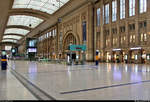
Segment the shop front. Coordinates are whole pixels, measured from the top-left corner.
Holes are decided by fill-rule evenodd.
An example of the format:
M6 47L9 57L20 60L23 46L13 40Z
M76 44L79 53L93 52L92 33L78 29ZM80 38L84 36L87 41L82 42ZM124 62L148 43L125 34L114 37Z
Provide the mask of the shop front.
M150 64L150 48L146 47L145 49L144 47L143 55L142 56L144 60L144 63L149 64Z
M129 55L129 63L141 64L142 62L142 48L140 47L136 47L134 48L130 48Z
M122 53L121 49L113 49L112 52L112 62L117 63L123 62L122 61Z
M147 56L146 52L143 48L142 53L141 63L144 64L146 63L147 57Z
M105 54L106 58L106 61L107 63L112 62L111 57L112 59L111 54L111 52L107 51Z
M150 54L147 54L146 59L147 59L146 62L148 64L150 64Z

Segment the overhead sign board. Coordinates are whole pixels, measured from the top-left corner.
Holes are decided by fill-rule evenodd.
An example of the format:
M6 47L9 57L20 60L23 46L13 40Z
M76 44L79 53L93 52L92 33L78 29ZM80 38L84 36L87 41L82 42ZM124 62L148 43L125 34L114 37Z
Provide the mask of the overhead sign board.
M86 49L86 45L70 45L70 50L73 51L85 51Z

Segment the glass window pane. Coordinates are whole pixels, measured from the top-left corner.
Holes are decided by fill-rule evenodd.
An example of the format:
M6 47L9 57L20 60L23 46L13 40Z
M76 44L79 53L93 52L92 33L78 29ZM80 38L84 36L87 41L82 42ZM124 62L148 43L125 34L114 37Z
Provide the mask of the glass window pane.
M15 28L8 28L10 29L6 29L4 33L5 34L13 34L11 33L16 34L25 35L30 32L27 30Z
M2 40L2 42L12 42L17 43L17 40L11 40L7 39L9 40L5 39L7 40Z
M29 8L42 11L42 12L46 12L47 13L52 14L65 4L70 0L14 0L13 8Z
M37 26L41 23L43 22L43 20L39 18L31 16L21 15L16 15L14 16L10 16L8 21L7 25L15 25L24 26L28 26L29 28L29 24L31 24L31 28L35 28Z
M100 26L100 8L98 8L97 11L97 26Z
M115 0L112 2L112 21L116 21L117 19L117 1Z
M3 38L5 39L6 38L10 38L17 39L18 40L22 38L21 36L13 35L4 35Z

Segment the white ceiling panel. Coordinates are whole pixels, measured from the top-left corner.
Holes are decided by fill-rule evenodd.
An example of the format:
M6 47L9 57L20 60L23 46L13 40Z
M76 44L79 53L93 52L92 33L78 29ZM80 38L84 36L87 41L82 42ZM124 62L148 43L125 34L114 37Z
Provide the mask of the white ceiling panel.
M23 37L15 35L14 35L5 35L3 36L4 40L6 38L11 38L19 40Z
M32 9L39 10L43 12L47 12L46 13L52 14L65 4L70 0L14 0L13 8L27 8Z
M30 32L27 30L15 28L8 28L10 29L6 29L4 33L5 34L12 34L10 33L16 34L25 35Z
M11 40L2 40L2 42L12 42L17 43L17 40L13 40L9 39Z
M28 28L30 23L32 25L31 28L35 28L37 26L41 23L43 22L43 20L39 18L31 16L21 15L13 15L15 16L10 16L8 22L7 26L8 25L15 25L24 26L28 26Z

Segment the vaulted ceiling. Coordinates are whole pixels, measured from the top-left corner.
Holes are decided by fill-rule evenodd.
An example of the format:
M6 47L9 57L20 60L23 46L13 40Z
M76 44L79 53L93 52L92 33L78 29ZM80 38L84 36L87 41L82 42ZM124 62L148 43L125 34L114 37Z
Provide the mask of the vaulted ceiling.
M35 35L56 23L58 18L61 17L82 5L84 3L88 2L88 0L0 0L0 42L3 43L9 42L16 43L21 42L25 37L26 36L31 37Z

